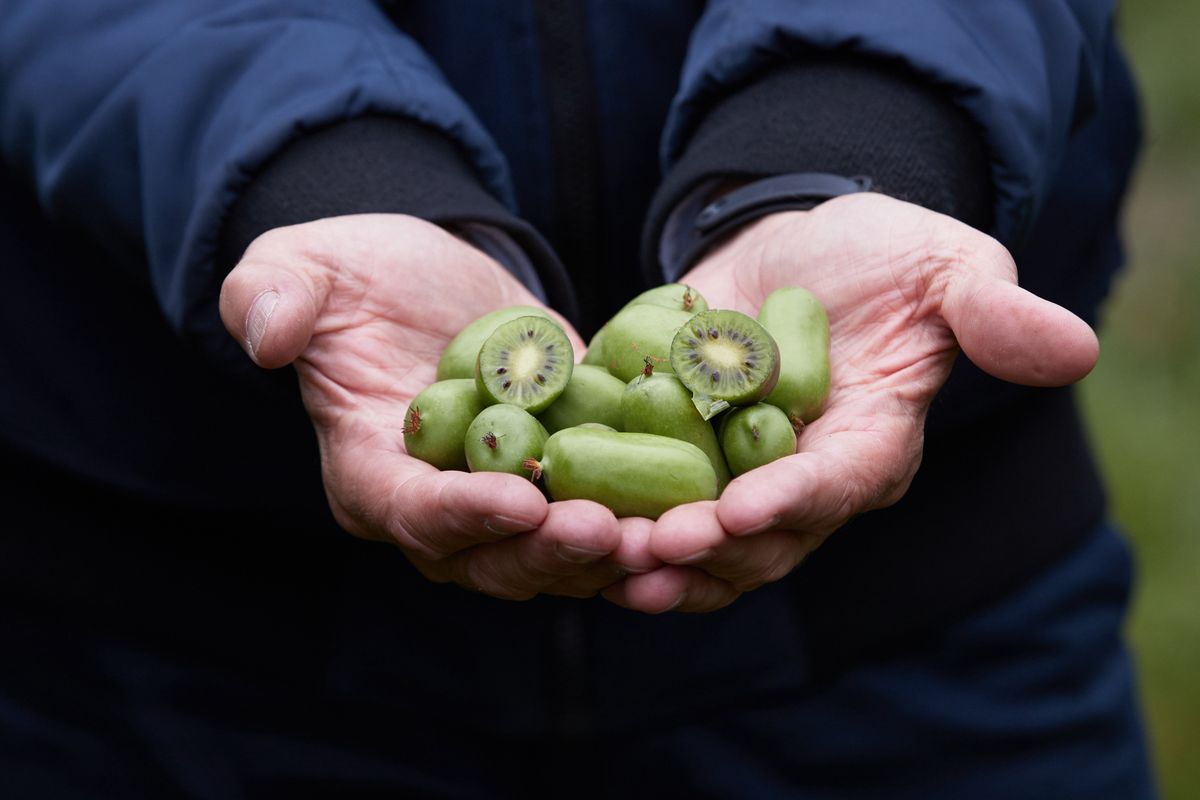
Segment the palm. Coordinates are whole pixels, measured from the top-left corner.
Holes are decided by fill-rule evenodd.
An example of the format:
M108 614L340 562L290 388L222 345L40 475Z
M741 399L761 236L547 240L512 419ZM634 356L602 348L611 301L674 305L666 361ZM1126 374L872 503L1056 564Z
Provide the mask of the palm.
M626 605L654 611L686 596L685 610L709 610L732 601L740 592L784 576L828 535L855 514L895 502L904 494L921 461L924 417L960 345L977 365L999 378L1034 385L1062 385L1087 373L1096 358L1096 339L1086 324L1066 311L1017 288L1013 261L995 240L941 215L882 196L864 195L833 200L810 212L775 213L744 229L681 279L699 289L711 306L736 309L754 315L770 291L788 285L802 285L823 301L830 318L832 387L824 414L800 432L797 453L733 480L718 502L679 507L663 515L652 530L650 552L674 566L634 578L607 596Z
M539 302L492 260L433 225L398 215L368 215L328 219L273 231L256 240L222 288L222 315L228 327L262 366L296 365L303 399L320 443L325 487L334 516L351 534L397 543L421 573L436 581L452 581L502 597L527 597L541 591L588 596L620 577L615 565L602 561L620 545L619 524L605 508L579 500L551 506L527 479L493 473L442 472L405 454L402 433L404 416L414 396L435 380L437 360L449 340L470 321L496 308ZM583 350L578 335L563 321L574 346ZM266 313L255 312L263 297L273 298Z

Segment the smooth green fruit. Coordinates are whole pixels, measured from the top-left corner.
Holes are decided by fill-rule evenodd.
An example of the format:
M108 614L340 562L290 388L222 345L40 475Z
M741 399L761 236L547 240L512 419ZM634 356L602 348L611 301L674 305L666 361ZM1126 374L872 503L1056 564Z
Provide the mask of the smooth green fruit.
M485 341L479 351L475 371L476 385L484 404L503 403L515 405L535 414L546 408L559 397L569 382L574 366L572 345L565 332L557 322L542 317L524 316L499 325Z
M539 316L547 319L551 319L544 309L533 306L513 306L494 311L479 317L464 328L453 338L442 353L437 369L437 380L474 378L476 360L483 343L499 325L522 316Z
M588 344L588 347L580 363L592 366L606 367L604 359L603 345L607 324L599 329L593 336Z
M708 309L707 301L695 290L684 284L672 283L646 290L631 300L625 305L645 304L656 305L674 310L680 310L695 314Z
M611 426L600 423L586 422L587 423L582 423L576 427L589 430L597 430L613 432L617 432L617 429Z
M670 357L673 370L684 384L698 397L727 403L733 406L749 405L760 401L772 391L778 379L780 367L780 352L775 340L767 330L752 318L734 310L710 310L695 315L677 332L671 344Z
M537 417L550 433L589 422L601 423L614 428L620 428L622 419L621 400L626 385L602 367L580 364L575 367L564 392Z
M718 491L722 490L732 477L712 426L701 415L693 403L692 394L674 374L654 374L636 377L625 386L620 405L623 430L666 436L690 443L700 448L709 458L718 479Z
M764 401L783 410L796 427L814 421L822 412L831 387L830 366L830 335L827 314L820 302L808 291L800 287L784 287L769 294L760 308L758 319L777 341L781 356L780 376L777 384Z
M764 403L733 410L722 419L720 426L720 443L730 469L735 476L739 475L796 452L796 434L786 414L777 407Z
M487 471L508 473L525 476L529 473L523 466L526 459L541 459L544 445L549 435L541 423L526 411L510 404L500 404L484 408L470 424L465 435L464 446L467 463L472 472Z
M669 361L671 343L676 331L692 317L691 313L648 304L634 304L623 309L607 323L604 339L604 364L613 375L625 382L642 373L648 364L657 372L672 372Z
M406 414L403 431L405 447L408 454L443 470L466 470L468 465L463 447L464 436L471 423L484 407L473 379L452 379L431 384L414 398Z
M717 479L708 457L694 445L667 437L650 434L600 431L577 427L558 431L547 440L542 460L528 464L535 477L542 476L553 500L586 499L604 504L619 517L644 517L655 519L668 509L680 504L717 499Z

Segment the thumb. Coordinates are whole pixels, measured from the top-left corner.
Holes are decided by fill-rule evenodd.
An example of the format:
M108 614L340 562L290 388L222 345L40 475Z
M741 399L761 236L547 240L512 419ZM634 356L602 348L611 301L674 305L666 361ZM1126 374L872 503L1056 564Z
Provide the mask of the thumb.
M268 261L258 260L251 255L236 266L223 282L219 304L220 314L225 327L259 366L272 369L290 364L305 350L312 336L318 315L323 307L330 290L330 282L320 274L318 268L305 265L283 267Z
M1099 346L1095 333L1086 322L1062 306L1040 298L1015 284L1016 269L1009 254L997 245L1000 252L974 260L969 257L953 272L943 295L941 314L954 333L964 353L974 364L995 377L1018 384L1047 387L1068 385L1085 377L1096 364Z

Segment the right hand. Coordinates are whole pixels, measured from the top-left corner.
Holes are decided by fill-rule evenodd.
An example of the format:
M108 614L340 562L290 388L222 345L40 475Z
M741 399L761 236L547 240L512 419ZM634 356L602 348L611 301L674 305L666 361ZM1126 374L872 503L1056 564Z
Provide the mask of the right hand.
M225 326L257 364L270 369L295 364L304 403L318 436L327 499L338 523L354 536L396 544L423 575L436 582L451 582L503 599L527 599L541 592L586 598L620 580L627 570L650 568L634 554L622 567L622 527L630 528L630 544L649 536L636 522L620 523L603 505L583 500L549 503L530 481L514 475L441 471L406 454L401 431L412 397L434 381L439 354L453 336L475 318L501 307L539 302L492 259L438 227L410 216L380 214L339 217L269 231L254 241L222 286L220 309ZM578 353L584 345L569 324L558 317Z

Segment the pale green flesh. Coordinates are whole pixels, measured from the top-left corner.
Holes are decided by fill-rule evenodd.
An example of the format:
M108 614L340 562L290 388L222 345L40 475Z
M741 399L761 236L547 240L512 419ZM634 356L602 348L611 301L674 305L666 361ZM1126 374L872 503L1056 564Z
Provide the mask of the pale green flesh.
M781 410L769 404L760 403L755 405L734 410L723 418L720 427L720 438L721 446L733 475L738 476L783 457L794 454L796 450L796 434L786 414Z
M530 473L524 466L525 459L541 459L548 433L538 420L527 412L513 405L501 404L486 408L477 415L467 430L464 441L464 448L468 465L472 472L486 471L507 473L526 476Z
M613 375L625 382L642 373L648 360L656 372L672 372L669 360L671 343L676 331L692 317L692 313L664 308L653 305L639 304L626 307L607 323L603 345L604 355L604 364Z
M504 323L523 316L537 316L547 319L552 319L543 309L533 306L513 306L491 312L477 319L461 330L447 346L440 357L437 369L437 380L442 380L458 378L474 378L476 360L483 343L497 327Z
M497 327L480 348L475 370L476 386L485 403L505 403L515 405L535 414L543 410L556 400L568 383L574 367L572 346L564 331L556 322L547 323L545 319L525 316L507 322Z
M811 293L800 287L786 287L773 292L764 300L757 319L774 337L779 347L781 360L779 381L764 401L783 410L790 418L803 423L811 422L821 414L830 389L830 335L827 315L822 305Z
M655 519L668 509L686 503L717 499L717 480L708 457L696 446L674 439L650 434L615 432L570 427L553 435L547 440L541 465L547 488L554 500L587 499L604 504L619 517L644 517Z
M406 414L406 424L411 422L414 406L420 410L420 426L417 431L403 434L407 453L440 469L466 470L467 466L463 443L467 428L483 408L474 380L453 379L433 383L415 397Z
M705 421L693 403L691 393L674 374L655 374L648 377L636 377L625 387L621 401L622 426L624 431L656 434L681 440L697 446L708 456L718 479L720 491L732 478L712 425Z
M621 428L621 398L626 385L606 371L603 367L581 364L575 367L565 390L552 404L537 416L550 434L569 427L591 422L603 424L613 428Z
M678 330L671 344L670 355L673 370L690 390L707 401L722 400L733 406L750 405L762 399L776 386L780 365L780 351L772 335L755 320L739 312L727 310L712 310L694 316Z

